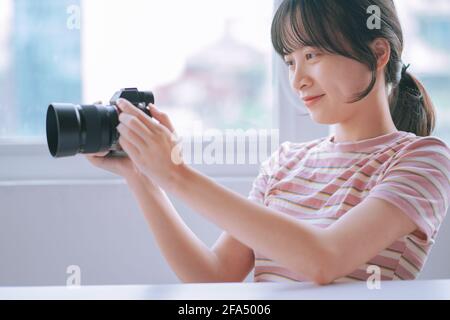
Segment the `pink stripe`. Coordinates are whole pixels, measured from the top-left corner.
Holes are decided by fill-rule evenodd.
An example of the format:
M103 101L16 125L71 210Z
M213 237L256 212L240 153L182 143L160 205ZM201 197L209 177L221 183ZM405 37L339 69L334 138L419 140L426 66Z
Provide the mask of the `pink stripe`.
M404 241L402 240L396 240L394 243L389 246L389 249L391 249L398 252L404 252L405 248L406 250L406 245Z
M367 264L372 265L377 265L381 267L385 267L390 269L395 270L398 264L398 260L382 256L381 255L377 255L377 256L371 259Z
M320 189L315 189L312 183L304 182L297 180L292 180L284 182L279 182L273 185L272 188L278 188L283 190L287 190L291 192L294 192L302 194L310 194L319 192L323 192L332 196L334 194L341 191L346 193L349 192L349 189L345 189L341 190L340 188L344 187L348 188L351 187L355 188L357 193L361 192L365 190L368 184L367 182L364 182L357 178L352 180L352 184L348 184L343 181L338 184L334 183L333 179L329 179L327 185L323 185ZM325 190L330 190L333 192L328 192Z
M411 273L403 267L404 266L399 265L395 272L401 279L406 280L411 280L416 278L416 275L415 275Z
M425 261L424 261L411 250L409 249L407 249L404 254L403 256L417 268L420 270L421 270Z
M379 170L382 165L375 162L376 163L367 164L361 163L362 161L358 159L354 160L347 159L333 158L326 159L310 159L305 162L306 167L309 169L328 167L335 169L341 168L341 170L345 170L341 167L353 168L348 170L351 172L355 172L357 171L369 176L374 174L378 170ZM354 165L358 162L358 166Z
M345 214L346 210L339 207L335 207L334 210L329 211L325 212L318 210L312 212L304 211L300 211L300 208L294 210L281 205L277 202L271 202L270 199L266 203L267 206L274 209L274 210L278 210L299 219L310 219L311 217L316 218L321 218L338 217Z
M366 270L362 270L358 269L347 275L349 276L357 279L363 281L367 281L368 278L374 274L372 273L367 273L367 271ZM392 280L392 279L386 276L382 275L380 275L380 278L382 281L387 280Z

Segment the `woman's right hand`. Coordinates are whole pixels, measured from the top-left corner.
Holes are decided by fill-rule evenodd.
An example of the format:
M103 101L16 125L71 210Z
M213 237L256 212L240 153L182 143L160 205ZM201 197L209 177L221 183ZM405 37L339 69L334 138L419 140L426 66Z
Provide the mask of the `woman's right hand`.
M109 152L100 152L102 153L90 154L86 154L85 156L88 161L92 164L97 167L115 174L125 178L129 178L133 175L137 175L138 173L137 169L134 164L129 157L117 157L107 156Z

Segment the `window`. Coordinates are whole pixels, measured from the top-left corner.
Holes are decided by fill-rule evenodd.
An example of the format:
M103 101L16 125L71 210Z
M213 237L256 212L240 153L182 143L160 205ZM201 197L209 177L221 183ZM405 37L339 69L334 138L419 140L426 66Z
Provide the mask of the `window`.
M227 129L256 130L264 129L269 137L263 137L269 145L267 155L278 142L278 118L272 106L272 50L270 38L270 28L273 11L273 1L203 0L177 1L155 0L57 0L0 0L0 111L5 119L0 122L0 164L5 169L0 172L0 180L105 177L89 164L83 165L78 157L54 160L49 156L45 135L45 120L48 104L52 102L66 102L80 104L89 104L100 100L106 104L114 92L121 88L130 87L153 91L157 107L169 113L179 134L190 137L198 134L198 130L217 129L224 134ZM223 168L219 165L198 168L209 174L255 176L259 165L246 161L245 165ZM258 162L266 158L259 153ZM253 138L245 136L246 142Z
M2 138L14 136L36 136L43 135L45 131L45 120L46 108L51 100L74 102L81 101L81 69L80 50L81 44L79 32L73 32L66 28L66 9L70 3L79 3L79 1L54 1L0 0L0 110L2 117L0 124L0 134Z
M158 0L98 0L92 1L56 0L0 0L0 40L0 100L1 112L5 120L0 123L1 137L44 137L46 108L50 102L91 103L100 100L107 103L114 92L123 87L136 87L154 92L157 106L169 113L180 133L191 129L193 123L198 122L205 128L230 129L273 128L271 109L271 56L270 27L273 5L271 1L248 0L244 1L232 0L211 1L207 0L174 1Z

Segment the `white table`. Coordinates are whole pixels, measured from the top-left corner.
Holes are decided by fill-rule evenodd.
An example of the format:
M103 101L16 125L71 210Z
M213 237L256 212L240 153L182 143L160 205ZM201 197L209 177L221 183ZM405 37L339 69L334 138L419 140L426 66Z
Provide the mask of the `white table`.
M384 299L388 300L399 299L415 300L422 299L428 300L433 299L450 300L450 279L442 280L387 281L381 283L381 288L369 290L365 282L360 282L333 284L326 286L318 286L311 283L226 283L153 285L131 286L91 286L69 287L0 287L0 299L6 300L11 299L30 299L34 300L49 299L65 300L70 299L103 299L114 300L118 299L183 300L276 300L280 299L287 300L309 300L313 299L324 300L338 299L343 300L354 299L358 300L375 299Z

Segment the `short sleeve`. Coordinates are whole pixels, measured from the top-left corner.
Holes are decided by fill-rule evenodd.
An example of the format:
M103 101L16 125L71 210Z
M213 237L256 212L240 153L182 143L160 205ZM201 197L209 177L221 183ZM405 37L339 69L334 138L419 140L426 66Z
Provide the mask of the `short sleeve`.
M264 205L264 201L268 187L272 178L279 169L286 153L290 147L289 142L285 142L280 145L278 149L274 152L266 159L261 163L258 175L253 182L251 189L248 196L248 199L259 203Z
M421 137L408 145L398 152L378 184L373 187L368 196L385 200L401 209L404 213L414 221L418 228L414 234L422 244L429 244L434 242L436 235L449 207L450 181L450 150L442 140L432 137Z

